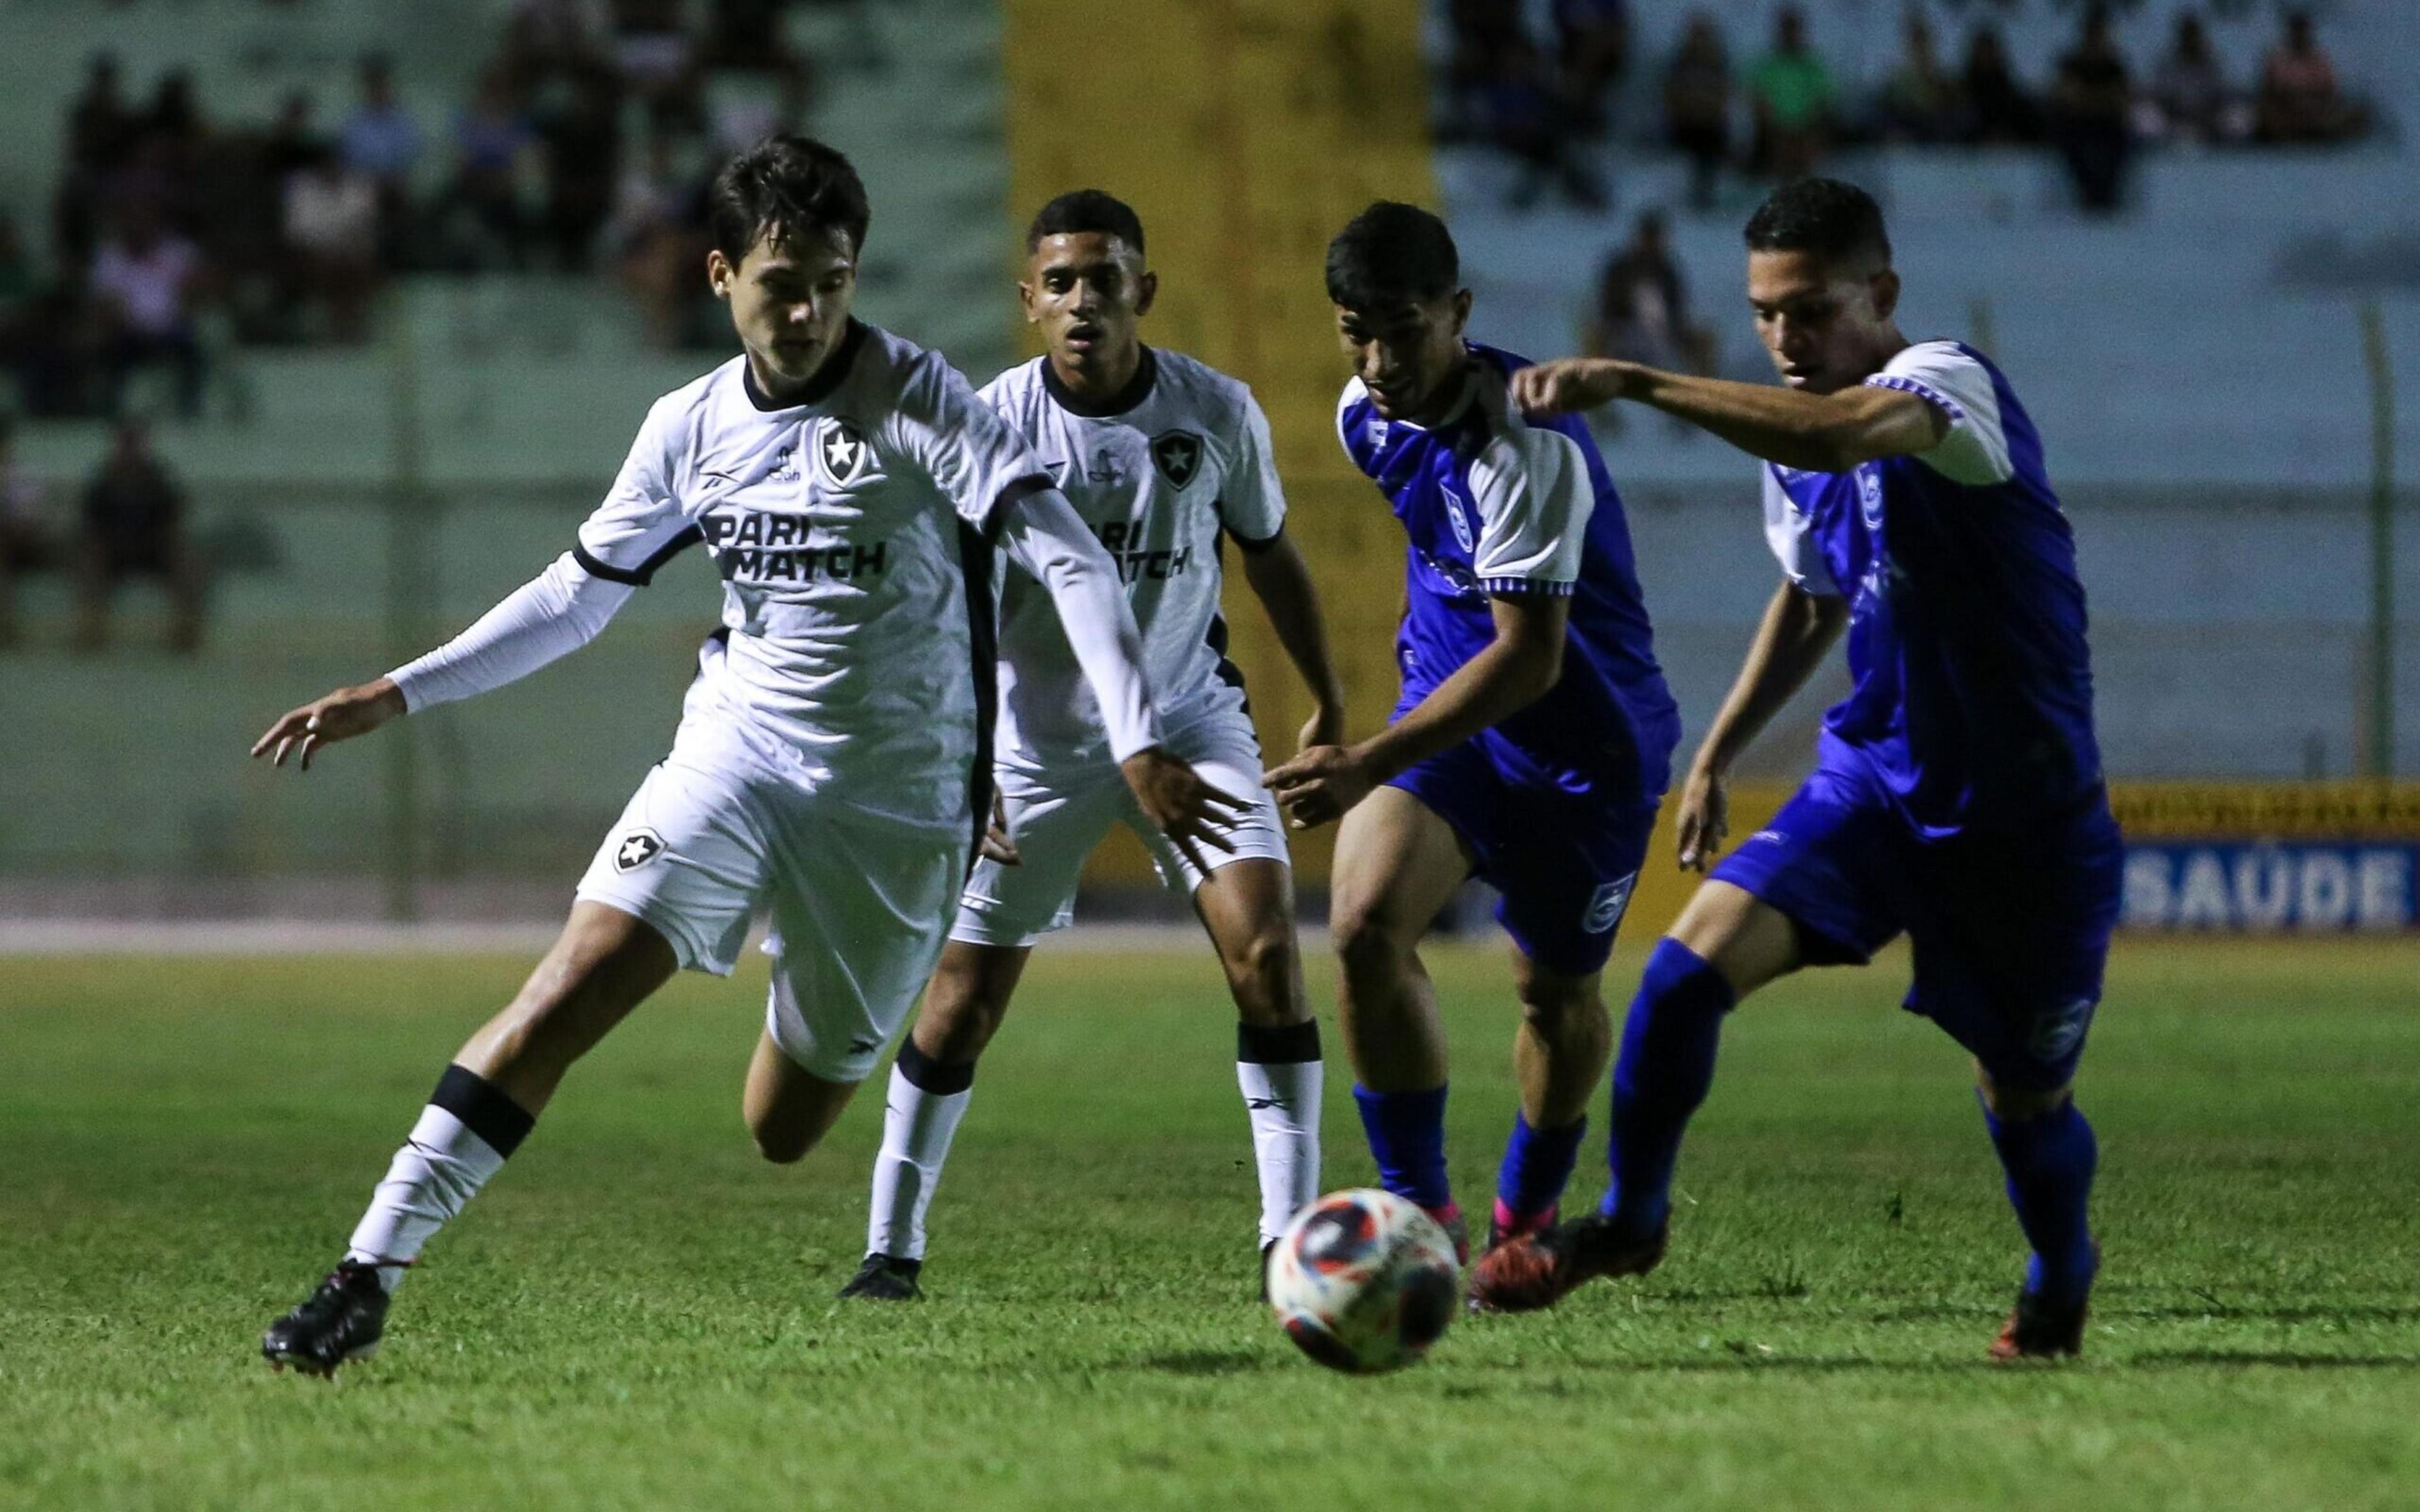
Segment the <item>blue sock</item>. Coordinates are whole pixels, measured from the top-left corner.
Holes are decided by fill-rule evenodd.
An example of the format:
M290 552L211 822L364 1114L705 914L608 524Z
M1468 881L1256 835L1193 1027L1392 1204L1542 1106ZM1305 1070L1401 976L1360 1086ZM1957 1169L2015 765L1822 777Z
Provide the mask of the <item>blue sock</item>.
M1448 1089L1444 1085L1430 1090L1404 1092L1374 1092L1357 1084L1354 1094L1384 1189L1426 1208L1445 1208L1452 1203L1444 1150L1444 1114Z
M1614 1074L1608 1157L1613 1180L1599 1209L1630 1234L1642 1238L1662 1224L1668 1213L1670 1181L1685 1123L1703 1101L1712 1081L1722 1018L1736 1001L1728 982L1713 967L1679 942L1666 937L1652 950L1627 1016Z
M2097 1165L2097 1140L2091 1127L2071 1098L2055 1112L2025 1119L2002 1119L1984 1108L1986 1123L2007 1175L2007 1193L2031 1248L2024 1288L2057 1304L2073 1304L2088 1294L2097 1264L2087 1217L2088 1197Z
M1532 1127L1524 1114L1518 1113L1499 1169L1497 1196L1499 1207L1515 1219L1530 1219L1558 1205L1571 1175L1588 1125L1584 1118L1561 1128L1540 1131Z

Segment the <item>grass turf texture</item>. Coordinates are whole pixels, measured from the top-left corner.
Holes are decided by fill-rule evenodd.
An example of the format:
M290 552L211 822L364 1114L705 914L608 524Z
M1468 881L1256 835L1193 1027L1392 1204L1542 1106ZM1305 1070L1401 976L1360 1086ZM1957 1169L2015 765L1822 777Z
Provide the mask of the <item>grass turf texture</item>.
M2096 1211L2108 1257L2084 1363L1993 1368L1981 1355L2009 1300L2021 1248L1955 1048L1892 1005L1905 963L1783 983L1732 1020L1714 1092L1683 1158L1673 1253L1652 1278L1589 1289L1556 1315L1460 1321L1425 1365L1388 1379L1339 1378L1299 1360L1253 1301L1251 1170L1232 1073L1232 1022L1206 958L1042 953L992 1057L939 1201L927 1304L886 1307L830 1301L858 1257L879 1083L802 1167L759 1164L737 1115L761 985L681 980L577 1071L533 1139L402 1289L382 1353L327 1386L263 1366L256 1335L324 1270L454 1043L516 984L525 963L498 959L0 961L0 1504L29 1506L1568 1507L2407 1506L2420 1479L2420 1222L2411 1182L2420 1165L2420 945L2161 944L2122 949L2082 1083L2105 1154ZM1506 979L1492 949L1434 955L1457 1046L1452 1151L1462 1199L1482 1213L1510 1104ZM1330 1063L1327 1187L1371 1179L1340 1064ZM1602 1185L1593 1135L1576 1193Z

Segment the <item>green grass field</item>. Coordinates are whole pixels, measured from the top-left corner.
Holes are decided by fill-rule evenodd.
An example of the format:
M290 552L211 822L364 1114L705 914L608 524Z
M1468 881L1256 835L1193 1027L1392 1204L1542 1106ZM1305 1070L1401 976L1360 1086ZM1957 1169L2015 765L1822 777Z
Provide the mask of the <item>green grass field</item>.
M328 1386L261 1365L256 1335L326 1267L452 1046L516 982L523 963L501 959L0 961L0 1504L142 1507L1486 1508L2409 1507L2420 1502L2420 943L2336 945L2139 944L2120 950L2081 1087L2105 1150L2097 1212L2107 1261L2085 1362L2008 1369L1982 1362L2017 1275L2019 1244L1955 1048L1894 1006L1904 963L1786 982L1732 1021L1715 1091L1684 1156L1673 1253L1654 1277L1585 1292L1558 1315L1460 1321L1424 1366L1388 1379L1339 1378L1299 1360L1253 1301L1251 1180L1226 1011L1205 960L1044 952L984 1077L938 1205L926 1304L886 1308L830 1300L859 1255L875 1096L802 1167L757 1163L737 1111L762 983L683 980L578 1071L529 1144L402 1289L382 1353ZM1494 952L1460 949L1435 961L1457 1033L1453 1155L1465 1201L1482 1201L1510 1108L1504 975ZM1371 1178L1341 1067L1331 1067L1327 1186Z

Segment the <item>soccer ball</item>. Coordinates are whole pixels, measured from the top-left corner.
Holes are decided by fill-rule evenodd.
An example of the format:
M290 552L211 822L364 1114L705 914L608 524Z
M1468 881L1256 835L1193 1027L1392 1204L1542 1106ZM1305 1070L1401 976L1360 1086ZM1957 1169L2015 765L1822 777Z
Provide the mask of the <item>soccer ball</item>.
M1297 1213L1273 1249L1267 1267L1268 1296L1276 1316L1294 1342L1312 1360L1341 1371L1374 1374L1416 1363L1446 1330L1460 1301L1460 1271L1451 1241L1441 1227L1413 1202L1381 1190L1356 1189L1325 1196Z

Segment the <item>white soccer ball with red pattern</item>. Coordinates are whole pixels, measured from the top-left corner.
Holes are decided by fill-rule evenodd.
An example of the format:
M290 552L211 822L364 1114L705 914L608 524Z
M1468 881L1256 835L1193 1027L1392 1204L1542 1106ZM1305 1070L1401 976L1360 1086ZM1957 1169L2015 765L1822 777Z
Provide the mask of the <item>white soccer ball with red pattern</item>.
M1270 1254L1267 1273L1268 1295L1276 1316L1295 1343L1314 1361L1342 1371L1373 1374L1414 1364L1444 1334L1461 1301L1461 1275L1452 1242L1443 1228L1414 1203L1382 1190L1354 1189L1326 1196L1297 1213Z

